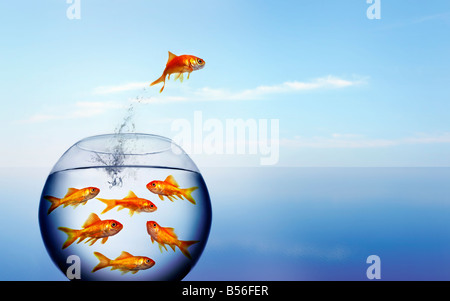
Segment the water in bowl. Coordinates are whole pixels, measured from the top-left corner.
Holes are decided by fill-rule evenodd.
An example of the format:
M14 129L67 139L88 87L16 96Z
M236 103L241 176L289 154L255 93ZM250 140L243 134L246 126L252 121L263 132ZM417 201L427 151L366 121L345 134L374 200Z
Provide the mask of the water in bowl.
M115 167L113 183L111 176L111 166L84 166L54 171L49 176L43 189L39 211L39 218L42 236L49 255L62 272L67 275L68 268L75 262L68 260L72 254L78 256L81 280L180 280L187 275L198 260L207 242L211 223L211 205L204 179L198 171L173 167L138 165L122 165ZM106 241L103 233L93 232L82 241L78 238L67 246L63 247L69 237L64 229L82 230L87 228L85 222L94 214L102 221L110 221L121 226L119 231L107 237ZM195 187L191 193L193 203L180 192L177 196L174 192L170 198L151 191L147 188L147 184L153 181L166 181L168 177L176 183L181 191ZM108 204L98 199L122 200L131 195L152 204L152 209L140 212L122 203L105 212ZM48 199L56 198L61 199L70 193L91 187L97 188L99 192L85 198L79 203L74 202L62 203L48 212L53 202ZM149 221L156 222L160 227L165 228L175 242L172 246L164 242L160 245L157 240L153 241L146 226ZM136 257L136 264L124 266L120 264L120 256L125 257L123 251L128 256ZM108 266L95 270L100 262L99 253L111 260ZM190 242L186 248L187 252L182 252L182 247L176 243L177 240ZM145 265L139 258L150 259L154 264ZM176 192L176 185L172 185Z

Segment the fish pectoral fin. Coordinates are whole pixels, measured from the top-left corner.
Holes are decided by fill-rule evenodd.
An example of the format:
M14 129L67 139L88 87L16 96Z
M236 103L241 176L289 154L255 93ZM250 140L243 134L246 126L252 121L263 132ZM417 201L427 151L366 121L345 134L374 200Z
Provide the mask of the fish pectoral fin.
M163 246L165 250L168 251L165 245L166 244L163 244L159 243L159 248L162 254L163 250L162 252L162 248Z
M108 237L104 237L104 239L103 237L101 243L104 244L108 239Z
M131 271L132 274L136 274L138 271L139 270L135 270Z
M136 212L134 210L130 209L129 211L129 215L132 216L134 216L132 215Z
M164 199L162 195L158 195L161 200L165 200Z
M189 79L189 77L192 71L190 71L189 73L188 71L187 79Z
M95 243L97 243L95 242L99 239L98 238L94 238L96 239L93 239L91 243L88 245L91 246ZM88 242L87 240L86 244Z

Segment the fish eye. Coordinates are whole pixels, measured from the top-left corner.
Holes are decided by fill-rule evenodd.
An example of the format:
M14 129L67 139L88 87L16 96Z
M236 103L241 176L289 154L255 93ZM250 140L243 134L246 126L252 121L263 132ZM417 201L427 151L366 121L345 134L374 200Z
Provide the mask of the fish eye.
M201 63L202 65L203 61L202 59L198 59L197 61L200 65Z
M111 225L112 227L116 227L116 223L114 221Z
M155 206L152 204L149 206L152 208Z
M155 187L157 185L154 183L152 183L152 186Z
M145 260L146 263L150 263L150 260L148 259Z
M153 227L156 228L156 223L153 223Z
M91 192L95 192L95 189L93 188L92 187Z

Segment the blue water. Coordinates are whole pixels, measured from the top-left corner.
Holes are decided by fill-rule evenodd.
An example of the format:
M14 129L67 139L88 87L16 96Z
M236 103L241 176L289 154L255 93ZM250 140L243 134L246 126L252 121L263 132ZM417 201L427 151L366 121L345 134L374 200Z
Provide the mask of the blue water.
M185 280L366 280L367 260L368 255L378 255L381 260L381 280L450 280L450 168L291 168L269 167L239 168L200 168L209 190L213 208L212 226L208 242L201 258ZM51 261L41 240L37 216L39 198L49 170L41 169L0 169L2 198L0 223L2 247L0 251L0 280L62 280L66 279Z
M86 204L77 206L58 207L49 214L50 202L45 199L41 199L40 214L40 226L47 250L52 254L53 260L65 275L68 266L67 259L69 255L77 255L81 260L80 278L86 280L129 280L133 281L172 280L182 279L196 263L207 241L211 222L211 208L208 194L201 175L195 172L163 168L136 167L123 166L120 171L122 181L120 186L111 187L109 174L104 167L66 170L54 173L48 177L42 195L63 197L70 186L78 188L94 186L100 189L99 197L110 199L123 199L131 190L139 197L151 200L158 208L153 212L137 212L130 217L128 209L121 210L113 209L103 214L101 213L105 208L105 204L95 199L88 200ZM92 245L86 244L87 239L80 243L75 242L64 249L61 249L68 236L57 228L66 227L79 230L91 213L96 213L101 220L114 220L124 225L119 233L112 236L103 244L99 241ZM146 256L155 261L155 265L147 270L139 271L135 274L129 273L123 274L117 270L112 270L108 267L92 273L92 269L99 263L93 252L99 252L109 258L114 259L120 255L123 250L135 256ZM193 204L186 200L162 200L146 188L146 184L154 180L164 180L171 174L182 187L198 187L192 194L197 204ZM173 228L179 240L197 242L188 248L190 259L181 253L179 249L174 251L167 246L160 251L157 242L152 243L146 227L147 221L156 221L163 227Z

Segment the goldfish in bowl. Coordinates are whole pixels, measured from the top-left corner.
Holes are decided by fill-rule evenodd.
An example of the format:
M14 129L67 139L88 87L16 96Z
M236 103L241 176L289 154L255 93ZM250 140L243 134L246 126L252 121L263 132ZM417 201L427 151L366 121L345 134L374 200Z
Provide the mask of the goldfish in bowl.
M70 279L93 280L130 280L135 281L182 280L196 264L205 248L209 235L212 219L211 203L206 184L196 165L181 148L165 137L146 134L129 133L103 135L86 138L74 144L57 162L48 176L42 192L39 208L39 221L41 233L47 251L55 265ZM157 224L160 230L157 234L149 225ZM72 258L79 260L76 265ZM154 183L158 190L149 183Z

